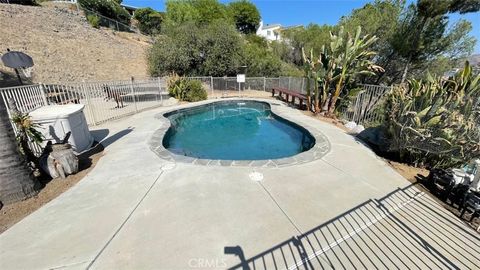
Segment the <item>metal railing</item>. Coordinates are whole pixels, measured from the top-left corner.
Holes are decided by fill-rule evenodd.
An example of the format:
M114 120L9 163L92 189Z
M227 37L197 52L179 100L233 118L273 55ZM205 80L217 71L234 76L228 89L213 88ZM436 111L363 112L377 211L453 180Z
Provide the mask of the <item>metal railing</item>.
M379 124L383 120L384 114L380 109L381 108L381 104L386 96L386 94L392 90L393 86L367 85L362 85L363 90L349 100L349 104L339 110L339 115L344 119L348 121L353 121L357 123L369 126Z
M107 27L113 29L117 31L131 32L140 33L139 29L135 28L130 25L125 24L116 20L102 15L96 12L82 6L77 3L81 10L82 9L85 14L86 17L90 15L96 16L99 20L99 25L105 27Z
M85 105L84 111L88 125L96 125L114 119L129 115L148 109L164 105L164 100L168 99L168 94L164 78L154 78L152 79L136 81L135 80L75 83L65 84L43 84L24 86L5 88L0 89L0 95L5 103L8 104L8 99L13 99L16 103L19 111L25 113L30 112L42 106L55 105L60 105L72 103ZM7 108L8 112L10 116L10 108Z
M89 125L95 125L148 109L164 105L164 101L169 98L165 77L157 77L144 80L133 80L54 84L42 84L5 88L0 89L0 95L4 101L14 99L20 111L26 113L43 106L73 103L85 105L84 113ZM236 95L248 96L255 91L259 92L270 91L275 87L283 88L305 94L307 82L305 78L291 77L268 78L264 77L247 77L245 83L238 84L235 77L189 77L188 79L200 81L207 91L211 98ZM363 89L349 101L348 105L339 109L339 116L344 119L362 124L371 123L382 120L383 114L377 109L386 93L392 88L388 86L362 85Z

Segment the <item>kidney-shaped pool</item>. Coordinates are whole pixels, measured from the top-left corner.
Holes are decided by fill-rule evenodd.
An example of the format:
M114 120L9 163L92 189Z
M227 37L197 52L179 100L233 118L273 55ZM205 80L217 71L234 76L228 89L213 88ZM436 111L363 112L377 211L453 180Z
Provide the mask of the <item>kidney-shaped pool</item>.
M271 112L269 103L254 101L235 101L215 102L190 108L173 111L163 115L170 120L171 124L163 139L164 147L175 154L204 159L231 160L256 160L277 159L295 155L308 150L314 146L315 140L307 130L300 126L278 116Z

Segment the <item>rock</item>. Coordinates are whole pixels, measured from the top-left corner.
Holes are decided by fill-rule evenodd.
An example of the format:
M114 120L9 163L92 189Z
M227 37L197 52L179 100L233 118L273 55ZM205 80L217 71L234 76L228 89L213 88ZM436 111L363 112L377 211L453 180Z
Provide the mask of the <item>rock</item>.
M387 151L389 147L389 144L387 139L381 127L372 127L364 130L357 135L357 139L358 138L377 149L383 151Z
M364 126L362 125L358 125L352 129L351 132L355 134L358 134L365 130Z
M355 128L357 125L355 122L351 121L349 122L348 122L344 125L347 129L351 130Z
M70 144L66 143L62 143L60 144L49 144L45 147L45 151L40 157L39 162L41 168L53 178L59 177L64 178L68 175L78 173L78 158L74 153L72 148Z

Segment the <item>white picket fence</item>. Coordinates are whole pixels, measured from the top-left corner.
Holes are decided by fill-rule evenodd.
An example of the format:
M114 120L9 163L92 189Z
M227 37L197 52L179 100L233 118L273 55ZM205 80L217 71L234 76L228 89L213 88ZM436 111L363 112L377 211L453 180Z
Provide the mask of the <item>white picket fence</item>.
M8 99L15 99L18 109L22 112L27 113L42 106L74 103L86 105L84 111L88 125L97 125L111 120L116 119L148 109L165 105L165 100L169 98L166 83L166 78L159 77L143 80L137 80L90 82L58 84L41 84L4 88L0 89L0 94L5 104ZM306 79L299 77L280 77L276 78L256 77L247 77L245 83L238 84L235 77L189 77L189 79L201 81L211 97L218 97L226 93L244 95L242 92L246 90L263 91L269 91L273 88L282 88L306 94ZM348 106L341 109L339 113L341 118L359 123L373 122L382 119L375 107L391 88L387 86L363 85L363 90L352 99Z

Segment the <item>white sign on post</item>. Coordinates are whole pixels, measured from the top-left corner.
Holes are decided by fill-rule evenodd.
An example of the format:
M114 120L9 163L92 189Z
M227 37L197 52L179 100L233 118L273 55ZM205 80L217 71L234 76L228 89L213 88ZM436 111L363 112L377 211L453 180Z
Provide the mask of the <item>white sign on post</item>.
M245 83L245 74L237 74L237 82L240 83Z

